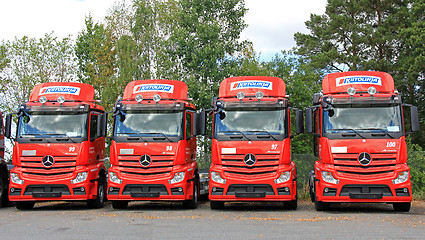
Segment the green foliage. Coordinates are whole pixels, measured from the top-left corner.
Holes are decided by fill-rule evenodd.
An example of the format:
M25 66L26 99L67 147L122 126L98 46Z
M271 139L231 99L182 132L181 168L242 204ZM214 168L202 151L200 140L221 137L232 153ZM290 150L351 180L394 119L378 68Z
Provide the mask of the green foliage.
M54 81L75 81L77 78L76 74L77 70L73 45L70 37L59 40L51 34L47 34L42 38L38 39L25 37L11 41L3 42L0 48L0 79L0 99L2 100L0 104L0 109L7 113L15 112L19 105L29 99L29 96L34 86L39 83Z
M408 166L410 167L410 171L412 187L412 193L415 198L425 199L425 187L424 189L425 183L425 151L423 151L422 147L417 144L413 143L410 137L406 139L408 151Z

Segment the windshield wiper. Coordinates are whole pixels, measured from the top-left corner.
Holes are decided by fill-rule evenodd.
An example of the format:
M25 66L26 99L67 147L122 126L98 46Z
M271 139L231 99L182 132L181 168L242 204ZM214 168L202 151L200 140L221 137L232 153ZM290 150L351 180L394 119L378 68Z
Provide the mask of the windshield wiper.
M271 133L265 130L261 130L263 131L244 131L246 132L261 133L266 133L272 138L276 141L278 141ZM259 137L258 135L257 137Z
M365 139L365 137L360 134L357 130L349 128L346 128L342 129L329 129L330 131L334 130L339 131L346 131L344 130L352 131L363 139Z
M153 135L157 134L162 135L170 142L172 142L172 141L166 134L162 133L140 133L143 134L149 134Z
M378 130L384 133L388 136L392 138L394 138L394 136L392 136L389 132L384 130L385 129L377 128L366 128L362 129L358 129L361 130Z
M50 143L47 139L42 136L46 134L41 134L33 133L31 134L21 134L20 137L27 135L38 136L42 138L42 140L46 141L46 142ZM30 140L31 142L31 139Z
M248 138L243 132L235 130L236 131L221 131L221 133L239 133L240 134L247 139L249 140L247 141L251 141L252 140Z
M133 133L128 132L126 133L118 133L121 134L136 135L142 140L145 142L148 142L138 133L131 132ZM136 140L138 139L133 139Z
M59 133L52 133L50 134L42 134L44 135L51 136L60 135L58 136L63 136L67 137L67 139L74 143L76 142L72 140L72 138L65 134Z

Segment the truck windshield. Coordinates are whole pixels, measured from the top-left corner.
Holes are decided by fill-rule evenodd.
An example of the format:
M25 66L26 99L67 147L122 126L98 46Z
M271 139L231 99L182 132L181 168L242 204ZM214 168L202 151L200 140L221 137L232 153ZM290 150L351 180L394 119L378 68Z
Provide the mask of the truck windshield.
M87 113L70 113L62 112L59 114L46 114L30 113L19 118L18 137L41 137L45 138L63 136L71 138L79 138L84 137L86 133L85 128L86 130Z
M368 106L363 106L361 107L337 107L333 108L333 115L328 113L330 111L324 111L324 129L325 133L329 133L352 132L357 133L378 132L389 134L390 137L392 133L400 133L402 130L402 126L401 111L399 106L374 107Z
M276 140L275 135L283 136L285 133L285 112L284 108L279 110L266 110L256 111L252 110L248 111L230 110L224 110L221 114L216 112L215 119L215 136L222 136L241 135L248 140L257 140L252 135L254 135L266 138L267 137ZM249 135L251 135L250 139Z
M162 112L144 112L128 111L123 113L123 115L118 115L115 119L115 136L131 136L135 135L139 137L153 137L157 136L162 137L178 137L182 136L182 132L183 112Z

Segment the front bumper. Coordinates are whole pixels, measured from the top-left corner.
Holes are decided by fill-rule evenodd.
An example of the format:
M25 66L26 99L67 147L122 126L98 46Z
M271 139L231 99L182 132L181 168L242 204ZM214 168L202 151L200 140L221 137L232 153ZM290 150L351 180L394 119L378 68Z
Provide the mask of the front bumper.
M226 176L221 166L219 165L213 165L210 170L209 193L209 199L213 201L232 201L236 202L245 201L288 201L295 200L297 192L296 185L296 177L295 164L293 163L280 168L277 172L275 176L267 178L253 178L241 177L239 178ZM292 174L288 181L282 183L276 184L275 181L281 173L289 170ZM227 181L223 184L219 183L212 180L211 175L211 171L218 172Z
M73 200L78 201L91 199L95 199L97 196L97 182L99 167L94 168L80 167L78 171L74 172L72 177L62 178L50 176L45 178L41 177L37 178L23 177L22 173L19 168L15 167L11 172L19 175L22 180L24 180L24 184L17 184L10 181L9 188L9 201L64 201ZM79 172L88 172L87 180L72 185L71 180L75 178Z
M321 169L316 167L315 176L315 193L318 201L327 202L358 202L377 203L382 202L386 203L407 202L412 202L412 197L410 177L406 182L399 184L393 184L392 180L396 177L375 178L373 179L366 177L364 179L341 177L336 175L334 171L327 169ZM327 183L320 176L322 170L329 171L339 180L338 184ZM403 168L394 172L408 171L409 169Z
M108 200L139 201L178 201L189 200L193 198L194 171L195 167L185 168L173 169L169 177L164 178L146 177L143 178L123 176L118 167L114 167L109 168L109 172L115 172L117 176L122 182L120 184L109 181L108 180L107 195ZM169 180L173 178L174 173L185 171L185 177L181 182L175 183L170 183Z

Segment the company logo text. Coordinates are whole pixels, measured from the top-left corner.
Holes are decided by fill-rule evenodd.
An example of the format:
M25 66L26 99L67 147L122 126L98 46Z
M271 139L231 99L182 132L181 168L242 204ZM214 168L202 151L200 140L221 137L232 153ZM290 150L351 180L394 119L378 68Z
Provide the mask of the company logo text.
M66 94L79 95L80 91L80 88L76 87L62 86L55 86L51 87L47 87L41 88L40 93L39 95L50 94Z
M231 83L231 90L241 89L254 88L259 88L263 89L272 90L272 82L264 81L258 81L252 80L254 81L242 81Z
M141 84L143 85L138 85L134 87L133 93L146 92L160 92L173 93L174 89L174 87L173 85L163 84Z
M336 85L339 86L347 85L352 84L369 84L382 86L382 82L380 77L370 76L348 76L344 77L341 77L336 79Z

